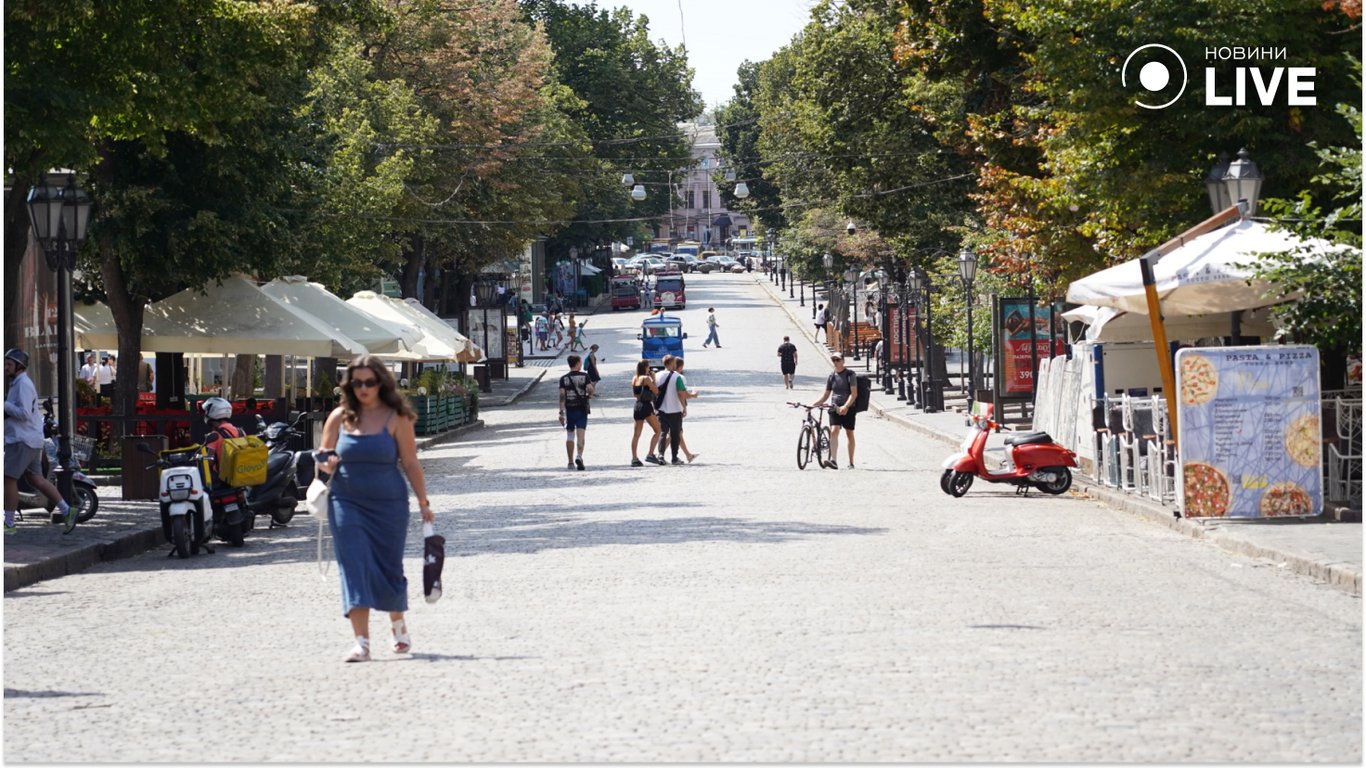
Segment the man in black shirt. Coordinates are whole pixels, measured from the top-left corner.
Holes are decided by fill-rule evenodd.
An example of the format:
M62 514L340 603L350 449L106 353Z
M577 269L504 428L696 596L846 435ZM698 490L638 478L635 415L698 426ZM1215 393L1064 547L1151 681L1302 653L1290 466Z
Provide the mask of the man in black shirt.
M790 341L790 337L784 335L783 342L777 350L777 355L780 359L780 365L787 390L793 388L793 379L798 358L797 348Z
M559 422L566 430L566 448L569 469L576 469L581 471L585 469L582 457L585 441L587 421L590 410L589 400L594 396L595 388L593 383L585 372L581 370L582 359L577 355L569 355L567 359L571 371L559 379ZM574 453L577 444L577 455Z
M835 459L841 431L848 431L848 469L854 469L855 438L854 432L856 413L851 410L857 398L858 388L857 376L853 371L845 368L842 355L837 351L832 354L831 359L836 370L828 377L825 391L813 405L821 405L833 396L830 418L831 427L830 454L825 466L832 469L839 468Z

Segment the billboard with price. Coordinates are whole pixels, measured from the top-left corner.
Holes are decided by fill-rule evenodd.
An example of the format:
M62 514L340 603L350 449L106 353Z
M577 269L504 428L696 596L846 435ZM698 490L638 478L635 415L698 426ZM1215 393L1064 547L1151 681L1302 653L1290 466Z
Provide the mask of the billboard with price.
M1034 373L1037 367L1036 362L1065 352L1065 344L1051 332L1052 316L1047 305L1028 298L997 297L993 311L994 334L997 344L997 357L999 364L995 395L999 400L1032 400L1035 392Z

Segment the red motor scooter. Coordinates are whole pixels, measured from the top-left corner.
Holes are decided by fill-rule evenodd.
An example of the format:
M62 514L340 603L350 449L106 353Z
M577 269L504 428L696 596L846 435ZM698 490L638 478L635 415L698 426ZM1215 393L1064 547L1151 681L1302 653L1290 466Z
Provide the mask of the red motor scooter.
M986 442L992 431L1001 432L1004 426L991 420L990 409L985 417L973 416L973 429L964 441L961 450L944 461L940 484L944 493L961 498L970 488L975 477L994 483L1008 483L1016 486L1016 494L1025 494L1032 486L1051 495L1063 494L1071 487L1072 477L1069 467L1077 467L1076 454L1057 443L1046 432L1029 432L1007 436L1004 466L989 469L986 458Z

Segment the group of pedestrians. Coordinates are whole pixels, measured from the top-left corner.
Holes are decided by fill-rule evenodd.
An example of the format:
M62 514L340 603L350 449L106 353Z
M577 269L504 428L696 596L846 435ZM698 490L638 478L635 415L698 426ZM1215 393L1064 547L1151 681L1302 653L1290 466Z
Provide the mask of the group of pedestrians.
M560 313L547 308L540 315L536 315L532 321L535 349L545 351L565 345L566 336L569 341L568 349L572 351L581 351L585 349L584 323L579 322L574 312L567 313L567 323Z
M687 416L688 402L699 396L699 390L688 387L683 371L684 359L666 354L661 370L652 373L649 361L639 360L630 384L634 400L630 467L641 467L646 463L680 465L693 462L699 454L689 450L683 432L683 420ZM592 399L597 396L596 381L581 368L582 362L578 355L570 355L567 360L570 370L560 378L558 388L560 425L564 428L569 470L584 470L583 452ZM639 443L645 426L650 426L651 432L643 462L639 454ZM667 443L669 456L664 456Z

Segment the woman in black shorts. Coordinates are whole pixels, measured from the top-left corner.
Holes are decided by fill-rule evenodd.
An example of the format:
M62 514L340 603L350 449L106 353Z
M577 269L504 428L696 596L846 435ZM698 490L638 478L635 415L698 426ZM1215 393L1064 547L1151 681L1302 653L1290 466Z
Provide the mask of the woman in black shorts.
M648 423L654 431L648 446L646 461L657 464L663 463L655 456L655 447L660 435L660 425L655 410L655 401L658 391L648 360L640 360L637 365L635 375L632 381L632 391L636 399L633 412L634 426L634 434L631 446L632 459L631 467L644 466L638 456L638 444L644 423Z

